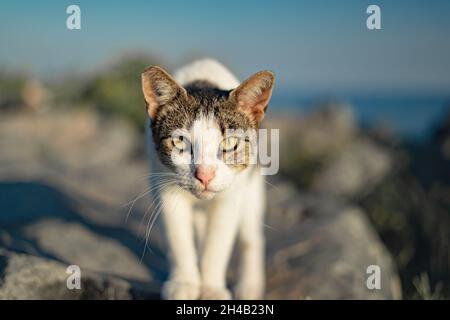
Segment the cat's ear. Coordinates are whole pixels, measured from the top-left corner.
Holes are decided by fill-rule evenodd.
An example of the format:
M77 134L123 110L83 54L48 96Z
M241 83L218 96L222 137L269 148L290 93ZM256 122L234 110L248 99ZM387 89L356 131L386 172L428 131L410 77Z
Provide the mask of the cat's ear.
M245 113L259 123L264 117L265 112L272 94L275 78L274 74L269 71L260 71L249 78L229 94L236 102L238 107Z
M179 95L186 95L186 90L182 87L163 69L157 66L153 66L146 69L142 74L142 88L147 107L147 111L151 119L154 119L160 107L170 102Z

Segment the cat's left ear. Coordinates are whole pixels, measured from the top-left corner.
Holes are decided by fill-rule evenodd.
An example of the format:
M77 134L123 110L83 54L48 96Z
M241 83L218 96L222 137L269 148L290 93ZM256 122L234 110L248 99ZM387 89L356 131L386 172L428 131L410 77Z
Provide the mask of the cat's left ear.
M142 74L142 88L147 107L147 111L152 121L161 107L170 102L176 97L180 95L186 95L186 90L182 87L163 69L157 66L153 66L146 69Z
M230 93L230 97L234 99L237 103L238 108L239 108L250 117L254 119L259 123L264 117L265 112L272 94L273 87L275 82L275 77L273 73L269 71L260 71L249 78Z

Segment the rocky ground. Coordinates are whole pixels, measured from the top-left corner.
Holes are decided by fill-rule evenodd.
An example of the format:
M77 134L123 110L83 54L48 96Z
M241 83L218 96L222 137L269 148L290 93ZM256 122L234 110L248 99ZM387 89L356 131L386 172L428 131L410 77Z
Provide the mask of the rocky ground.
M166 250L158 226L151 233L149 250L144 251L144 237L148 218L145 214L151 202L146 196L136 202L128 219L129 202L146 188L145 176L149 171L142 155L143 140L123 122L103 119L86 112L54 112L42 114L18 113L5 114L0 120L0 299L148 299L159 298L159 288L167 273ZM328 157L319 170L312 166L313 177L306 178L305 183L311 186L308 192L301 191L281 177L268 180L267 245L267 299L396 299L402 297L397 273L391 258L368 221L362 209L352 204L351 198L367 191L389 172L390 162L389 154L380 147L364 139L356 139L351 115L343 111L333 115L321 115L303 122L305 137L283 138L283 129L288 133L289 126L283 126L281 141L301 144L313 159L322 158L324 149L337 150L332 158ZM66 267L72 264L80 266L82 273L82 290L68 290L66 286ZM369 290L366 286L366 267L377 264L381 269L381 290ZM297 166L304 171L312 162L303 158L282 157L282 167ZM327 139L319 129L319 122L329 130L335 130L334 139ZM277 127L283 119L270 121L269 126ZM234 261L229 276L233 283ZM282 152L288 148L296 150L292 145L282 146Z

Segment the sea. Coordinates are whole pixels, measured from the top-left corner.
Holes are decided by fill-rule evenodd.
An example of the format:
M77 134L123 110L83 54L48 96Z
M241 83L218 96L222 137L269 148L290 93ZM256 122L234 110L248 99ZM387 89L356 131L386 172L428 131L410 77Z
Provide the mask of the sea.
M278 112L285 114L295 113L306 114L315 110L321 105L326 103L335 102L349 106L360 126L365 128L378 127L388 128L400 136L406 139L421 140L429 139L436 127L444 122L450 115L450 95L398 95L390 94L386 95L376 94L347 94L333 95L316 93L311 95L277 94L274 93L271 104L271 107Z

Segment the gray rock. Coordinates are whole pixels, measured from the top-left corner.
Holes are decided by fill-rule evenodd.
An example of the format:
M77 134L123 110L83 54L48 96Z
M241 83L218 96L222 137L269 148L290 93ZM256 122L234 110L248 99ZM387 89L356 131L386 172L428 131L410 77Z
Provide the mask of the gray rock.
M298 194L293 187L285 184L280 184L269 192L269 199L276 199L270 203L267 223L269 227L266 232L268 258L268 289L267 298L274 299L401 299L400 283L391 257L370 225L361 209L323 196ZM369 265L378 265L381 271L381 290L369 290L366 285L368 276L366 272Z
M67 266L55 261L25 254L19 254L0 249L0 299L111 299L155 299L159 298L159 285L145 287L126 280L109 276L95 274L90 272L81 271L81 284L80 289L68 289L67 284L67 278L69 275L66 271Z
M388 152L368 141L361 140L351 144L339 153L334 160L323 168L318 174L313 183L312 188L315 191L330 195L352 198L367 194L387 175L391 167L391 159Z
M33 240L41 250L55 257L61 261L65 261L70 264L75 264L84 269L131 278L147 281L151 280L150 270L140 263L140 258L133 253L116 239L99 235L78 223L70 223L54 219L46 219L29 225L22 230L27 239Z

